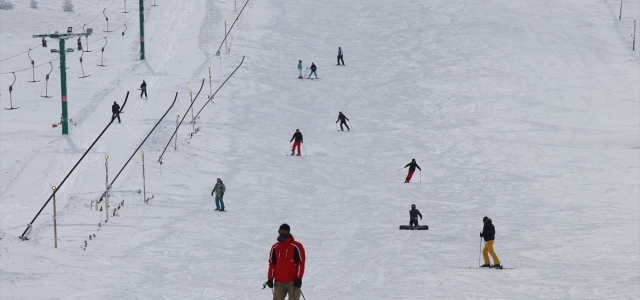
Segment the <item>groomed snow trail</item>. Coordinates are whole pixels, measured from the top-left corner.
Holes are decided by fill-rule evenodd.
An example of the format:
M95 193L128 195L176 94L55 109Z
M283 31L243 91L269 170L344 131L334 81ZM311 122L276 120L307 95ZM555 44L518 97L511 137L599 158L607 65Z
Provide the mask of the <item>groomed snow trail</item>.
M0 296L13 299L270 299L272 292L260 289L266 278L268 248L275 242L277 227L286 221L308 254L302 289L307 299L634 299L640 294L640 140L640 69L638 52L633 53L611 1L404 1L251 1L234 29L230 55L212 56L222 37L223 20L234 21L233 1L169 1L149 10L148 62L128 61L129 75L109 75L108 81L137 83L143 75L150 82L153 105L134 98L123 126L114 128L68 190L59 215L59 250L52 249L51 208L37 223L33 239L27 243L16 239L46 193L2 185L2 205L11 205L16 213L2 213ZM87 207L103 187L103 153L111 154L116 171L170 103L176 90L182 93L178 104L146 147L147 191L156 198L148 205L140 204L140 162L126 170L114 191L114 199L127 201L123 210L97 231L98 214ZM245 55L243 66L202 114L200 133L187 140L189 124L183 124L176 152L170 147L161 166L155 162L174 126L175 114L183 114L188 104L187 86L197 90L210 65L214 75L214 89ZM508 270L476 270L483 216L491 216L497 229L495 250ZM88 141L104 122L90 122L108 108L115 96L96 97L94 88L85 88L100 108L88 108L82 130ZM430 231L398 231L398 225L407 224L410 205L417 204ZM210 192L217 176L225 180L227 213L217 213ZM289 157L289 140L296 129L303 131L306 151L302 157ZM295 79L298 59L306 66L317 63L319 80ZM69 159L40 150L41 159L57 165L55 176L62 176ZM397 171L415 157L423 172L404 185L405 170ZM344 112L354 126L350 132L335 131L338 110ZM23 176L37 181L46 165L35 160ZM2 112L2 136L25 134L15 127L6 127L6 112ZM335 66L338 45L344 48L346 67ZM3 162L18 155L14 148L2 145ZM94 232L99 236L83 252L81 242ZM18 169L2 167L2 174L18 174ZM33 141L51 141L51 133ZM24 179L17 177L14 184L25 186ZM632 1L628 13L640 6Z

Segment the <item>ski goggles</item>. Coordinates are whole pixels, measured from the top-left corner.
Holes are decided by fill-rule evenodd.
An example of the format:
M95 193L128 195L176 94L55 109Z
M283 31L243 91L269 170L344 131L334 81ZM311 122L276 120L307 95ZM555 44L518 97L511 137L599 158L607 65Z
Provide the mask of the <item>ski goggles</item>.
M278 233L282 235L290 234L289 233L289 231L282 229L284 230L279 230Z

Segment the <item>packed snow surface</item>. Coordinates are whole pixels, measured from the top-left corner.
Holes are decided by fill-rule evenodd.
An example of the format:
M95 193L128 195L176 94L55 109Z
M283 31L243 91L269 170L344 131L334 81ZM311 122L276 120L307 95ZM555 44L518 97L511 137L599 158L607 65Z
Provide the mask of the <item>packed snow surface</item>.
M0 111L0 299L270 299L272 291L260 289L266 280L268 252L282 223L290 223L294 237L306 247L307 260L302 289L306 299L636 299L640 296L640 51L632 51L633 20L639 18L640 1L625 1L620 21L618 0L492 0L484 1L308 0L250 1L216 56L225 31L234 21L245 1L230 1L164 0L144 1L146 60L139 61L139 14L137 1L116 1L73 0L74 12L62 12L62 1L40 1L37 10L18 0L13 10L0 10L0 103L20 109ZM55 39L45 48L31 35L67 31L82 32L83 24L94 29L83 52L66 53L70 134L62 137L60 127L52 128L60 119L60 80ZM106 217L91 207L105 189L105 154L111 181L179 92L175 105L144 145L147 204L142 202L142 155L138 152L113 186L111 208L124 201L117 217ZM59 183L110 120L112 102L121 103L130 91L121 124L114 122L56 195L58 248L54 250L52 202L36 218L29 242L18 238ZM491 217L496 228L495 250L507 270L477 269L483 216ZM205 84L193 107L198 110L245 56L244 63L192 125L188 106L206 78ZM411 203L421 211L429 231L399 231L398 225L408 224ZM211 192L217 176L226 183L226 213L216 212ZM289 139L297 128L304 134L303 156L290 158ZM315 62L320 80L296 79L298 59L306 68ZM422 169L408 185L403 183L407 169L401 169L414 157ZM337 111L342 111L353 124L351 132L336 131ZM175 129L176 115L186 118L159 165L158 158ZM148 99L140 98L137 89L144 78L148 85ZM338 46L343 47L346 66L335 66ZM54 98L45 98L45 75L51 70L47 93ZM11 92L12 72L21 69ZM78 41L70 39L65 47L76 47ZM35 76L28 55L35 61Z

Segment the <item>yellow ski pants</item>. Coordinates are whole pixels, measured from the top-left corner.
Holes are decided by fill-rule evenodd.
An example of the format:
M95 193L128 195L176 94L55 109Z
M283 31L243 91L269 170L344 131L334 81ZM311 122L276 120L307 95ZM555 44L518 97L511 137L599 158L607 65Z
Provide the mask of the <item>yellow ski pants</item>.
M494 251L493 246L494 240L489 240L491 241L486 241L485 245L482 251L482 253L484 260L484 264L490 264L489 255L490 254L493 259L495 265L500 265L500 262L497 256Z

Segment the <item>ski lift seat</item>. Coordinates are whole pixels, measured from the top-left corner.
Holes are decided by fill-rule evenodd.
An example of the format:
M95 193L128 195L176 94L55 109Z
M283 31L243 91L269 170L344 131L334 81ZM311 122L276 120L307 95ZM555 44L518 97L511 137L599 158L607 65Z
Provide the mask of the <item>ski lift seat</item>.
M58 53L58 49L50 49L50 52L53 53Z
M76 50L73 48L68 48L67 47L66 52L73 52Z

